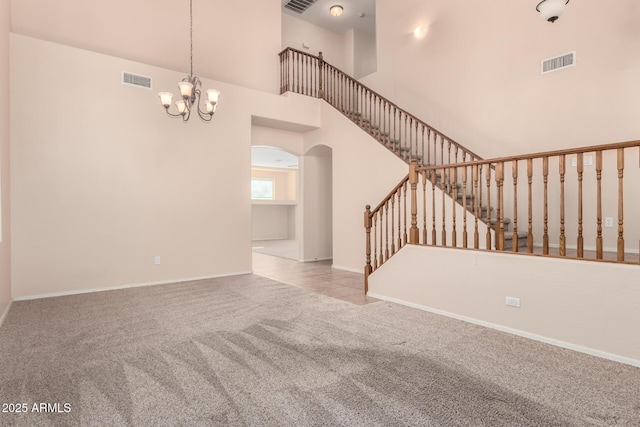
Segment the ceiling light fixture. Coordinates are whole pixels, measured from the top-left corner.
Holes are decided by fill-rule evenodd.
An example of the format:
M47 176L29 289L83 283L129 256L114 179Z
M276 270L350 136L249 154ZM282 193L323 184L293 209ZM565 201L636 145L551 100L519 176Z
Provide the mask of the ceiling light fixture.
M332 15L336 17L340 16L343 12L343 7L340 5L333 5L335 6L331 6L330 11L331 15Z
M159 95L161 102L167 114L172 117L182 117L183 121L187 122L190 117L192 109L197 110L198 114L203 121L210 122L216 111L220 92L214 89L208 89L206 92L207 97L203 111L200 104L202 82L198 77L193 74L193 13L192 0L190 0L190 74L181 81L178 85L180 91L181 99L175 102L178 113L176 114L169 111L173 98L173 94L169 92L160 92Z
M415 38L418 39L423 39L426 35L428 31L428 26L424 25L423 25L415 28L413 32Z
M565 7L569 0L543 0L536 6L536 10L542 14L543 18L549 22L554 23L559 17L562 13Z

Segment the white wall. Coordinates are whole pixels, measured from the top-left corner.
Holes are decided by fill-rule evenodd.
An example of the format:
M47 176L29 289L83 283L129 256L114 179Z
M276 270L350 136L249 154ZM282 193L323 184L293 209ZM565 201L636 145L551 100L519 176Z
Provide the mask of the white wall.
M0 0L0 228L0 325L11 300L11 241L10 218L10 166L9 157L10 135L10 123L9 118L10 102L9 94L10 90L10 32L11 0Z
M638 266L555 259L407 245L369 278L369 295L406 304L558 345L640 366L640 336L637 329L640 319L640 290L638 286ZM521 308L505 306L506 296L520 298Z
M206 124L194 118L187 124L166 117L158 103L155 88L172 86L182 78L182 74L147 65L18 35L11 34L11 87L20 89L20 95L11 98L11 157L12 269L12 291L15 298L217 275L251 271L251 246L250 153L252 117L293 122L309 128L319 126L319 101L308 97L273 95L209 80L204 81L205 87L216 87L222 91L220 107L212 123ZM122 69L154 77L154 91L123 85L119 82ZM33 99L48 99L47 114L33 114ZM153 264L156 255L161 256L161 266Z
M286 14L282 14L282 49L289 47L303 51L313 55L318 55L319 52L323 52L323 58L327 62L350 75L353 74L353 55L352 42L353 36L351 31L344 34L338 34L311 24L300 19ZM303 42L310 48L307 49L303 48Z
M447 0L422 1L407 0L400 9L394 2L377 1L378 72L364 81L375 90L485 158L638 139L640 135L640 86L636 83L640 70L640 58L636 53L640 44L640 3L635 0L617 0L603 8L600 0L570 2L561 18L554 25L544 21L529 2L498 0L490 2L455 2ZM540 60L577 50L577 66L542 76L540 72ZM429 24L428 36L417 41L412 34L414 27Z
M185 74L189 72L189 5L187 1L162 0L116 0L105 2L88 2L80 0L62 0L54 2L42 2L38 0L13 1L12 16L13 32L174 70ZM245 2L214 0L210 1L194 0L193 5L193 33L194 73L199 76L227 82L245 87L276 93L279 85L278 51L281 45L281 4L279 0L265 0Z

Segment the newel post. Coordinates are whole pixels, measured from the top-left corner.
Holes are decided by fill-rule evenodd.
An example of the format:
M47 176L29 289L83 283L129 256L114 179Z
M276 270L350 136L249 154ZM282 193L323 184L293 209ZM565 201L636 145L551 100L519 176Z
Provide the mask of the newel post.
M365 280L364 287L365 295L368 291L368 278L372 271L371 260L371 233L372 223L370 205L367 205L365 209L364 216L364 224L366 232L366 262L364 270L364 276Z
M419 244L419 231L417 225L417 188L418 180L417 163L417 159L412 159L410 164L409 173L409 181L411 188L411 224L409 240L409 244Z
M318 78L319 87L318 96L319 98L324 99L323 80L323 72L324 66L323 53L319 51L318 60L318 65L319 69Z

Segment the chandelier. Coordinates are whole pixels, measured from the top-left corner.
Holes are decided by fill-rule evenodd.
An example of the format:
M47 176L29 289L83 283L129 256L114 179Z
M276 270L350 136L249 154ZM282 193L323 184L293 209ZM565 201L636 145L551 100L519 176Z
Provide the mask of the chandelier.
M220 91L213 89L206 90L206 99L204 103L204 110L201 106L201 89L202 83L200 79L193 74L193 13L192 0L190 2L190 74L178 83L181 99L175 102L177 113L172 113L170 109L174 95L170 92L159 92L160 101L167 114L172 117L182 117L183 121L187 122L191 115L192 110L196 110L201 119L207 122L211 121L217 107Z

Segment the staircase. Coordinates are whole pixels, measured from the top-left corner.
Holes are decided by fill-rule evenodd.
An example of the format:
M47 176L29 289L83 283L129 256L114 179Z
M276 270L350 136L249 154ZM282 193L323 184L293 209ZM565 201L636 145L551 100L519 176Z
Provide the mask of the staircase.
M638 264L640 240L640 207L633 196L625 214L625 180L637 184L640 180L640 140L486 160L324 61L321 52L317 57L288 47L280 53L281 93L291 92L323 99L402 160L409 164L409 174L374 208L366 207L364 222L367 239L365 277L375 271L407 243L447 247L456 247L575 258ZM617 214L617 232L603 230L603 226L613 228L613 217L605 218L605 210L609 215L614 209ZM625 234L625 216L634 220ZM638 155L635 167L624 159ZM567 197L567 190L578 193Z
M289 91L309 96L322 98L376 140L408 164L415 158L419 166L431 166L479 160L482 158L416 117L336 68L324 61L321 52L317 57L292 48L288 48L280 53L281 77L281 94ZM498 220L493 210L482 205L480 219L494 230ZM513 233L510 228L511 222L510 218L504 218L505 249L509 250L513 248ZM456 202L470 209L471 194L463 194L459 183ZM527 233L518 233L518 247L527 247ZM444 187L450 197L454 197L453 188L448 183ZM437 178L436 185L440 185L440 175L436 174ZM487 215L488 211L494 216Z

